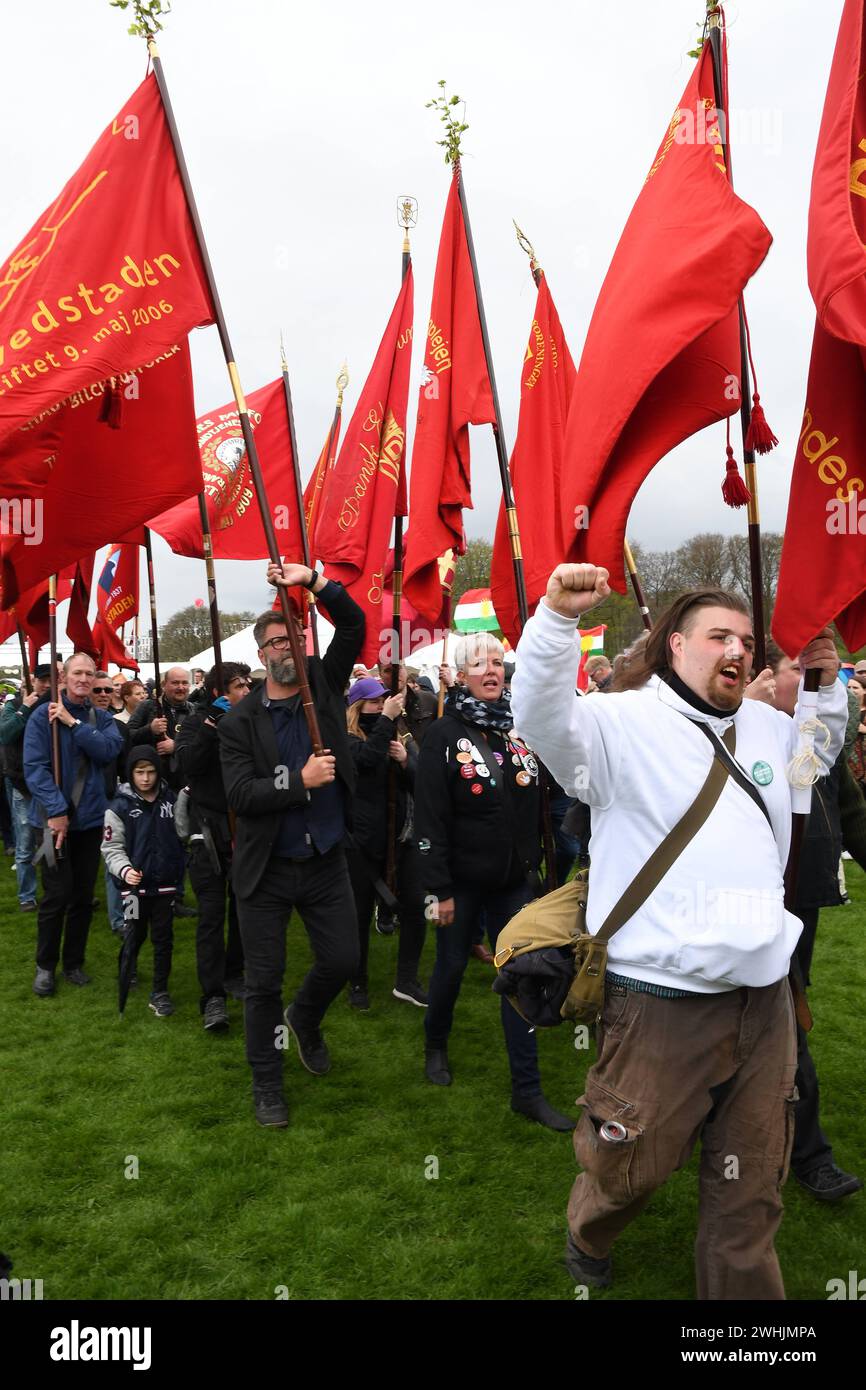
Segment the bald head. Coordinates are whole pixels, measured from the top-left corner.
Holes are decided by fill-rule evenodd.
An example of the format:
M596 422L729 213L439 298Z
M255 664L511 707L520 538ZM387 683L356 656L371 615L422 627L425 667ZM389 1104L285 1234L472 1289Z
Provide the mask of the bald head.
M189 696L190 682L188 669L178 666L167 669L163 679L163 691L167 699L174 703L179 704L185 702Z

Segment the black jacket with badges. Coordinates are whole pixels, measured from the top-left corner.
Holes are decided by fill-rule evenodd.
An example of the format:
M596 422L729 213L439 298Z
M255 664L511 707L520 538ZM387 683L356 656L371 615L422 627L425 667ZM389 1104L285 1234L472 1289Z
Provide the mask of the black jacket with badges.
M415 810L415 840L421 855L421 876L424 889L442 899L453 897L454 884L461 881L489 888L512 887L537 871L541 860L540 803L537 760L514 735L479 729L450 713L446 711L427 731L419 756ZM492 776L486 775L487 761L492 762ZM479 736L483 733L490 748L490 754Z
M398 839L406 826L409 796L414 787L418 762L418 749L411 737L406 743L407 761L401 764L393 763L389 755L389 743L399 737L395 722L383 714L372 718L373 722L365 740L350 733L349 742L357 778L353 809L352 838L355 846L370 860L383 864L387 853L388 798L389 768L396 766L396 826Z
M219 723L219 740L223 779L229 808L236 813L232 882L237 897L250 897L263 877L280 829L280 812L293 806L302 806L308 801L300 767L290 770L287 787L275 775L280 757L271 716L263 701L267 689L265 682L231 709ZM346 725L345 690L365 637L365 614L340 585L332 580L318 594L336 628L324 658L309 657L307 662L310 687L324 745L335 756L337 781L342 785L347 820L356 781Z
M103 839L101 850L108 871L126 888L123 870L130 867L141 872L143 877L135 890L139 895L175 894L182 880L185 861L184 851L174 826L174 794L164 781L160 781L155 799L150 802L134 788L131 781L122 785L105 813ZM149 760L159 773L159 759L154 749L139 745L131 750L129 764Z

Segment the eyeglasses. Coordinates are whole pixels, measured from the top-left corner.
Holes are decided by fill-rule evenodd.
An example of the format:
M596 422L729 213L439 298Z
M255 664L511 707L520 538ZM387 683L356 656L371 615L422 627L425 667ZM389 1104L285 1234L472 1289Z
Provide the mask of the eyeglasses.
M110 686L94 686L92 689L92 693L105 693L114 694L114 687L109 685Z
M283 652L290 648L290 639L287 635L270 639L261 646L264 651L270 646L277 652Z

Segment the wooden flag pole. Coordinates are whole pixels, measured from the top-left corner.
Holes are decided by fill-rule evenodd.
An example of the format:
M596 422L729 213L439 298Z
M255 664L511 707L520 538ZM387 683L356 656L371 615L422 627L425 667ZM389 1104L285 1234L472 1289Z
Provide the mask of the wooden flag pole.
M149 527L143 527L151 623L151 655L154 668L154 689L153 696L158 714L162 716L163 710L159 653L157 612L156 603L154 571L152 553L151 533Z
M29 662L26 650L25 634L20 622L16 624L21 656L22 672L22 681L25 689L25 693L29 696L32 692L32 688L29 667Z
M758 485L754 451L745 445L751 421L751 388L743 297L738 302L740 358L741 425L745 479L750 498L747 507L748 535L755 649L754 670L761 671L766 663L766 634L763 593L762 556L758 496ZM733 189L733 181L728 145L727 116L727 93L724 88L721 35L721 12L712 0L707 0L707 26L712 58L715 102L722 119L719 124L720 144L727 177Z
M624 555L627 569L644 626L647 631L652 630L652 622L649 609L646 603L633 554L628 541L624 539Z
M56 620L57 598L57 575L53 574L48 577L48 604L50 671L50 694L52 702L57 703L60 698L58 686L57 665L57 633ZM61 788L61 761L59 735L59 721L53 720L51 726L52 763L54 779L57 786Z
M284 389L295 492L304 564L312 568L309 540L304 512L303 497L292 399L287 360L285 354L283 339L281 334L280 352L281 356L281 370ZM317 625L317 618L314 595L309 593L309 613L314 655L318 657L320 653Z
M209 611L214 655L214 666L216 670L218 686L223 693L223 684L220 622L217 599L210 519L207 510L204 490L198 494L198 500L204 557L205 561Z
M190 217L192 222L213 308L215 320L237 408L269 554L272 563L282 571L282 561L247 407L192 189L191 183L159 53L154 39L151 34L146 43L158 86ZM305 655L290 603L286 586L281 584L277 588L281 611L289 640L303 707L313 751L317 755L322 755L323 747L317 716L309 685Z

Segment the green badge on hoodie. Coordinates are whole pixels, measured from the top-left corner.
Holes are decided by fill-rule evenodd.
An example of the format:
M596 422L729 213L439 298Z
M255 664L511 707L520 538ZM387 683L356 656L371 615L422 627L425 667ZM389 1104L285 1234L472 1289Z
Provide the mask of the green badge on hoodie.
M763 761L756 761L753 765L751 772L752 778L758 785L765 786L772 782L774 775L773 770L769 764Z

